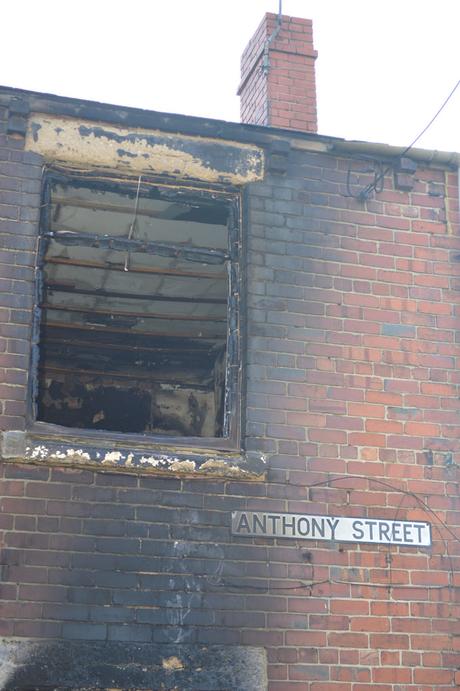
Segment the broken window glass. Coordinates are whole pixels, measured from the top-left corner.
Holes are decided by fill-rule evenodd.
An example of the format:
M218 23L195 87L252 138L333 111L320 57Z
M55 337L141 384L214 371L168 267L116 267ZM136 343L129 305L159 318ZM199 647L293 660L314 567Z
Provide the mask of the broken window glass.
M74 428L175 437L221 438L230 436L235 422L235 398L238 375L238 227L238 199L228 193L162 186L145 180L121 183L91 178L50 174L46 180L39 254L40 312L35 399L35 416L38 421Z

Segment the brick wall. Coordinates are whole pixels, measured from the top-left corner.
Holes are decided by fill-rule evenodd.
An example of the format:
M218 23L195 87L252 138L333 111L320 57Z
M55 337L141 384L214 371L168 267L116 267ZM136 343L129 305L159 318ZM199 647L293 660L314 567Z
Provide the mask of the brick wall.
M0 106L0 318L1 322L0 337L0 429L24 429L26 384L29 366L31 311L33 305L35 252L40 199L41 169L42 161L34 154L23 151L24 141L22 136L8 134L8 110Z
M317 132L315 64L317 54L313 47L312 21L307 19L284 16L279 27L277 14L267 13L243 53L241 60L241 84L238 91L240 98L241 122L311 132Z
M412 191L396 190L388 174L383 190L364 203L347 196L347 171L355 162L336 156L291 150L287 175L271 175L248 189L248 323L246 445L249 450L266 451L271 462L267 482L147 476L3 462L0 508L1 576L0 634L7 638L266 647L271 691L442 691L458 684L458 569L459 563L457 311L459 231L457 209L457 175L448 170L418 166ZM21 140L2 136L0 174L2 252L1 279L7 289L2 298L2 428L23 429L32 298L33 257L39 200L40 161L21 151ZM230 512L243 509L431 521L434 547L424 549L230 536ZM370 175L352 173L351 192L358 192Z
M248 394L248 445L265 449L270 456L269 510L328 514L428 520L433 523L433 550L341 545L307 546L279 544L274 553L286 561L284 586L295 585L295 579L313 579L314 588L289 592L283 612L270 619L286 625L282 649L273 652L273 689L285 691L298 688L354 690L441 689L455 685L458 592L455 587L459 550L458 449L458 249L457 176L453 172L418 167L411 191L395 190L392 176L386 175L384 189L365 203L350 198L367 184L366 174L351 175L351 190L346 186L347 170L356 170L356 162L328 156L293 152L287 178L275 178L251 190L251 232ZM261 510L267 501L254 499L250 504Z

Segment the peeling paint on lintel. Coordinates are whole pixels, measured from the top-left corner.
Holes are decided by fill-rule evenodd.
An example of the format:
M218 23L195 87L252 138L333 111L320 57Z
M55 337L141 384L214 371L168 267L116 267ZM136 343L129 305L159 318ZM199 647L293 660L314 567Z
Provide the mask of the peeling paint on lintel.
M267 470L267 461L263 455L252 452L238 454L195 449L191 450L167 448L158 449L134 447L115 448L107 441L97 445L90 445L86 443L73 444L57 438L41 438L23 433L23 443L18 446L17 433L7 433L2 434L2 449L1 458L6 461L15 462L29 462L35 464L67 466L133 472L176 475L193 477L213 476L237 478L243 480L259 480L264 478ZM9 443L8 434L15 434L14 444Z
M165 175L184 180L193 179L207 182L240 185L264 179L264 152L262 148L253 145L202 137L194 137L151 130L129 129L107 124L42 114L33 114L29 117L25 149L43 155L48 162L59 162L75 166L89 166L137 175L142 174Z

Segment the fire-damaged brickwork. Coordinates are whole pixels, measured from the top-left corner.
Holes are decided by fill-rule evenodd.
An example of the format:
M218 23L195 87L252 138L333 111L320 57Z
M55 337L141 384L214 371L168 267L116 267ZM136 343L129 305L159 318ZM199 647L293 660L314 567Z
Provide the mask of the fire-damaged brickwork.
M33 153L24 151L24 139L22 135L11 132L11 115L9 109L0 106L0 247L1 269L0 313L1 317L0 348L1 407L0 412L0 425L2 429L23 430L25 425L27 375L29 366L31 323L31 311L33 307L35 287L34 282L35 258L40 201L42 159Z
M36 421L29 419L31 331L37 303L34 278L42 168L48 160L25 149L21 122L29 117L7 106L13 94L5 89L0 151L1 315L1 423L4 434L0 509L1 569L1 684L6 688L88 686L87 677L59 676L64 639L70 647L93 642L109 667L119 664L119 643L139 647L120 664L139 665L139 650L145 651L147 669L152 649L162 688L291 691L442 691L460 685L458 645L460 508L458 494L458 364L459 240L457 171L445 159L429 164L431 153L413 152L414 170L396 170L395 151L369 145L366 158L342 141L274 130L269 138L260 128L218 123L221 136L262 147L267 164L258 181L237 181L242 200L243 266L241 453L262 455L268 460L267 474L249 482L236 466L217 475L194 477L194 465L140 468L85 467L84 440L59 427L39 436ZM431 523L432 547L244 536L230 531L234 511L305 514ZM206 646L225 647L255 673L220 677L213 662L206 679ZM152 688L152 679L136 669L136 681L116 677L125 688ZM124 443L98 430L97 444L112 454ZM74 453L49 458L46 450L53 440L65 442ZM70 118L71 103L64 99L51 104ZM111 673L101 674L98 686L110 688ZM202 121L203 131L211 137L212 121ZM204 676L191 676L190 669L204 669ZM266 652L268 683L262 669ZM173 126L187 127L187 117ZM122 448L137 445L131 437ZM191 650L200 651L199 665Z

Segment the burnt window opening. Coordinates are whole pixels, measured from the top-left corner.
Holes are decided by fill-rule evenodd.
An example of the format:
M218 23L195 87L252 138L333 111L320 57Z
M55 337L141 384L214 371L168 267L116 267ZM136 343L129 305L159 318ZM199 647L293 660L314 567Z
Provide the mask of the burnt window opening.
M238 298L239 197L228 192L162 186L145 180L119 182L49 173L45 183L37 271L37 305L35 326L33 416L38 422L80 429L140 434L166 438L237 439L239 357Z

